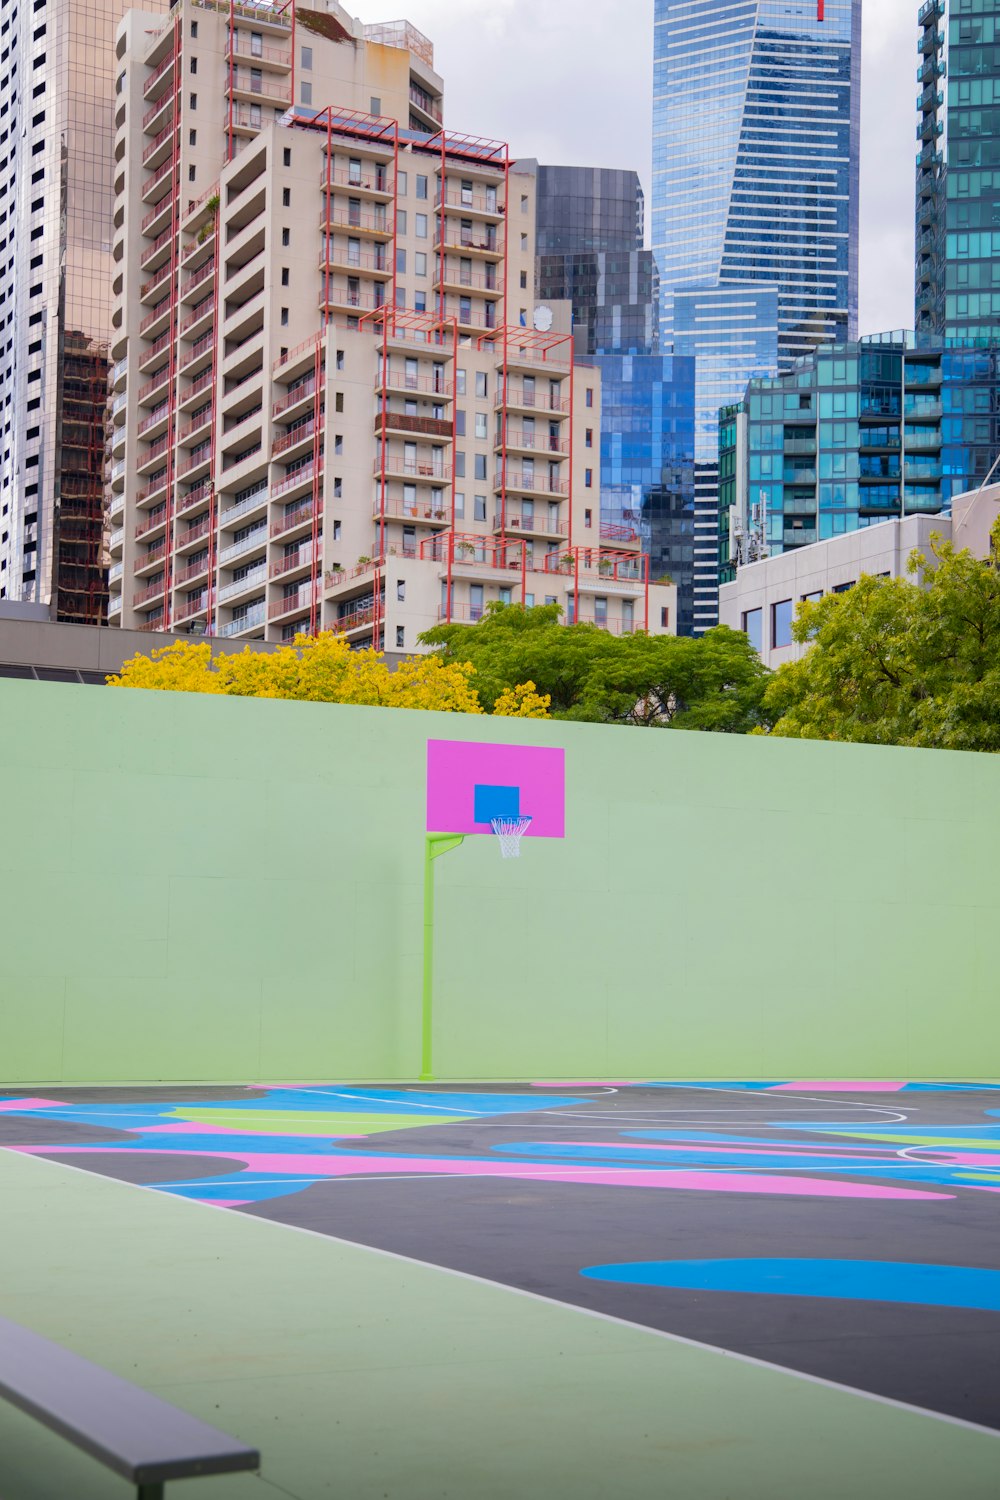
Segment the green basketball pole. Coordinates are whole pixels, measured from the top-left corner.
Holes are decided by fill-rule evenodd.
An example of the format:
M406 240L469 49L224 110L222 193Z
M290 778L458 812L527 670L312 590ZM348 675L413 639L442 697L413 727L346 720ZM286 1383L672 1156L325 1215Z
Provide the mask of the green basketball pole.
M434 860L461 845L465 839L463 834L429 834L425 839L424 884L424 913L421 1064L420 1081L433 1081L433 936L434 914Z

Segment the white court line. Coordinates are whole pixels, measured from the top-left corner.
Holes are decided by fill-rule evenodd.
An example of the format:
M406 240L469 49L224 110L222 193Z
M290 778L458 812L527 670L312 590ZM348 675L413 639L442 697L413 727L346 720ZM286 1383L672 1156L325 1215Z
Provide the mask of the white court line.
M646 1335L769 1371L910 1414L930 1419L1000 1440L1000 1430L818 1376L720 1346L689 1338L614 1315L515 1286L484 1276L451 1268L415 1257L278 1220L240 1214L241 1219L308 1236L407 1265L487 1286L559 1309L565 1312L628 1328ZM170 1201L213 1212L234 1213L229 1209L194 1198L174 1197ZM47 1162L50 1168L92 1177L97 1174L64 1163ZM138 1191L163 1193L161 1189L147 1185L121 1182L117 1179L108 1179Z

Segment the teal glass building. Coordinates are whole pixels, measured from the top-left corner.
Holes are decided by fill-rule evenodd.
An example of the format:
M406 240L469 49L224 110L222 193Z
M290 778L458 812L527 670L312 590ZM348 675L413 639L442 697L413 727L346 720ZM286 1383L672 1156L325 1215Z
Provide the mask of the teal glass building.
M735 576L732 540L738 527L745 535L755 511L763 521L770 555L905 515L947 512L953 496L976 486L986 477L1000 448L1000 348L956 342L948 345L931 336L910 333L882 335L822 351L780 377L750 381L744 401L721 415L719 460L725 504L720 511L720 576L723 583Z
M696 358L695 614L699 632L717 620L718 526L718 409L741 399L751 377L774 376L817 348L856 338L857 326L861 0L655 0L652 241L660 276L661 349Z
M951 339L1000 340L1000 0L953 0L947 10L943 0L928 0L920 9L916 199L916 326L918 331Z

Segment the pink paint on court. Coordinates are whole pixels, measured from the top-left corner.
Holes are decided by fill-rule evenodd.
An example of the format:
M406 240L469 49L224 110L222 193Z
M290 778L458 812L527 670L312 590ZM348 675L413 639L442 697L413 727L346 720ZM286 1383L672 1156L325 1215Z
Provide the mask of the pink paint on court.
M906 1081L825 1081L804 1080L773 1085L767 1091L771 1092L792 1091L842 1092L883 1093L897 1092L906 1087Z
M66 1108L65 1101L58 1101L37 1097L26 1097L20 1099L0 1101L0 1111L11 1112L43 1108Z
M289 1153L239 1153L195 1151L178 1151L171 1156L205 1156L237 1162L248 1170L281 1176L319 1180L382 1175L484 1177L523 1181L538 1180L589 1185L741 1193L759 1193L784 1196L887 1200L931 1200L954 1197L949 1194L800 1177L786 1178L767 1174L634 1169L629 1171L536 1166L444 1159L365 1155L326 1157ZM116 1147L103 1144L59 1148L59 1155L129 1152L153 1154L134 1147ZM46 1154L52 1147L12 1147L24 1154Z
M427 776L426 831L471 834L491 834L490 824L474 822L475 786L480 785L519 788L521 814L532 818L527 837L561 839L565 837L565 751L559 748L429 740L427 747Z

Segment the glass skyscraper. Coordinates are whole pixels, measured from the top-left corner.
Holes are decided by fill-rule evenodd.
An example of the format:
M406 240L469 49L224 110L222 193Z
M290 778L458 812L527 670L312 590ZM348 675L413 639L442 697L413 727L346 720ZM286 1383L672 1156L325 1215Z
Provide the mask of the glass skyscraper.
M538 166L536 291L540 300L572 302L576 357L600 368L602 381L601 464L601 535L606 546L638 537L650 557L651 577L669 576L678 585L678 632L691 635L694 627L694 360L657 353L657 299L655 258L643 245L643 195L636 172L625 170Z
M947 511L954 495L975 487L985 478L1000 448L1000 348L948 343L933 335L896 332L822 350L779 377L751 381L742 405L727 412L720 425L720 471L724 501L732 507L733 526L727 514L721 516L722 582L734 577L733 537L750 533L754 516L766 529L766 547L772 555L902 516Z
M655 0L652 238L660 275L661 348L696 357L696 630L707 628L717 620L718 409L740 400L750 377L774 375L817 347L857 337L860 0Z
M927 0L919 12L919 112L916 193L917 243L916 268L916 328L949 339L1000 341L1000 0L958 0L946 16L943 0Z

